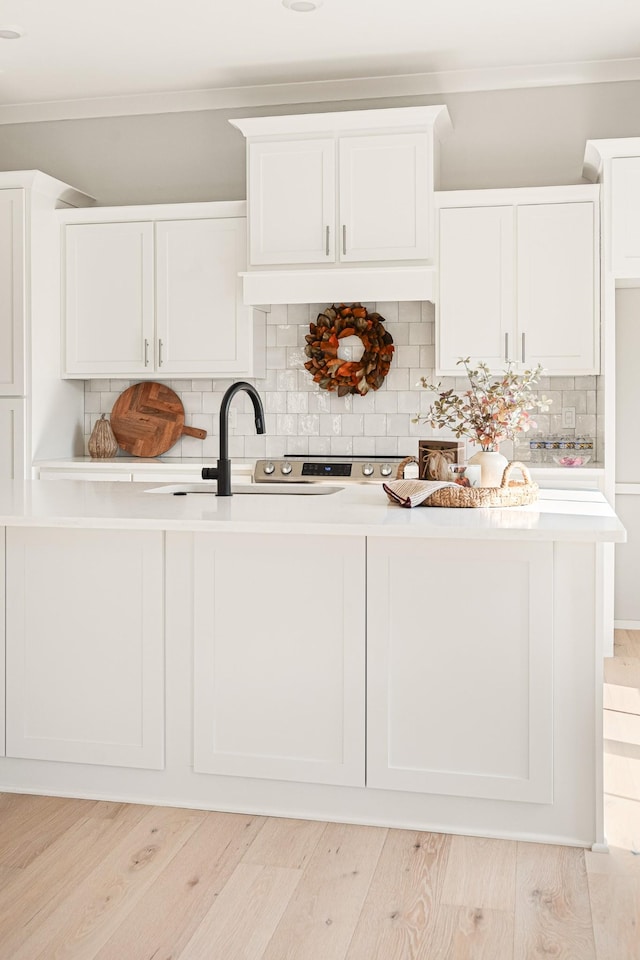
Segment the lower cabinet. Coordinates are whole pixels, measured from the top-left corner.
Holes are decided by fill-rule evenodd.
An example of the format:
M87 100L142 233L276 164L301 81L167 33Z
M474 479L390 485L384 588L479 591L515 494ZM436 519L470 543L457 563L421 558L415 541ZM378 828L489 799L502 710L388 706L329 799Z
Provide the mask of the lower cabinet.
M360 786L365 784L365 545L364 537L207 534L193 536L194 726L194 770L205 773Z
M431 794L543 803L552 803L553 723L553 545L548 543L466 542L373 538L368 541L367 592L368 599L367 786Z
M6 628L7 639L6 662L8 675L6 753L10 757L158 769L164 768L164 589L163 532L154 531L104 530L12 527L6 533L7 581Z
M0 757L5 756L5 614L6 610L5 601L5 528L0 527Z

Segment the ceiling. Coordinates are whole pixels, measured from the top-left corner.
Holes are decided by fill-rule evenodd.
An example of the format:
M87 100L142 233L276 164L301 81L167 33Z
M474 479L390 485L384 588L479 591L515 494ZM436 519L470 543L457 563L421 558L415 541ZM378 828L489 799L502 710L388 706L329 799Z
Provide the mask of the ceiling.
M19 41L0 40L0 105L33 103L308 82L507 68L595 61L623 61L627 69L640 55L640 2L636 0L445 0L326 0L314 13L296 13L284 8L279 0L59 0L1 0L0 27L19 25L25 32Z

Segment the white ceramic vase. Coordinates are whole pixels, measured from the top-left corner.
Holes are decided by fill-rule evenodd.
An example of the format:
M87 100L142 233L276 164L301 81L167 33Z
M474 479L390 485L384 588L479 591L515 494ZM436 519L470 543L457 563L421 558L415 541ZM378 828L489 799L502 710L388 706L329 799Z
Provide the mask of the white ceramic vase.
M507 458L497 451L481 450L469 459L469 464L478 464L481 468L481 487L499 487L508 462Z

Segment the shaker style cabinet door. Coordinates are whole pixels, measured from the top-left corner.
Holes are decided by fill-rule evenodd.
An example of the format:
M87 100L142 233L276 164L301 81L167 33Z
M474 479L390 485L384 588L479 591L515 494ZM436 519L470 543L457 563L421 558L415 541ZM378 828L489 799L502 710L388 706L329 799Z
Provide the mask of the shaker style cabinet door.
M431 256L430 231L432 204L432 173L428 136L426 132L354 137L344 137L339 140L340 173L339 186L339 260L344 261L385 261L426 259Z
M515 334L515 294L513 268L513 249L514 239L513 206L443 207L439 213L439 299L436 307L437 341L437 374L464 376L462 368L456 364L460 358L470 357L472 362L484 361L493 369L502 369L514 346Z
M572 375L597 373L599 368L599 252L596 205L592 202L571 202L518 205L516 214L517 250L517 352L514 358L528 366L539 362L548 373Z
M612 204L612 265L614 277L618 279L640 280L640 157L614 158L611 162L612 184L611 192Z
M437 550L428 541L388 538L369 538L367 555L368 635L367 674L367 786L392 790L537 803L552 802L553 744L553 543L519 544L439 540ZM451 595L455 583L464 591L464 613L441 599Z
M153 222L116 222L67 225L65 229L65 354L67 374L84 374L88 377L151 372L154 367L154 286Z
M24 345L25 311L24 290L25 284L24 191L20 189L0 189L0 396L19 396L25 393L24 374Z
M24 428L25 424L25 399L0 398L0 480L23 479L26 475L25 448Z
M335 153L336 147L334 139L309 139L292 141L250 143L248 155L249 171L248 193L250 234L250 265L335 262L336 239L335 234Z
M164 715L163 534L159 531L21 528L7 530L7 609L6 614L8 691L7 706L7 755L11 757L154 769L164 767Z
M240 274L246 263L246 218L165 221L156 222L156 256L157 310L156 325L157 347L157 369L160 374L187 373L201 374L246 372L251 363L252 321L250 308L243 306Z
M314 536L312 565L299 562L303 540L296 536L198 533L193 536L193 587L194 631L194 763L195 772L305 782L364 786L365 684L365 540L359 537Z

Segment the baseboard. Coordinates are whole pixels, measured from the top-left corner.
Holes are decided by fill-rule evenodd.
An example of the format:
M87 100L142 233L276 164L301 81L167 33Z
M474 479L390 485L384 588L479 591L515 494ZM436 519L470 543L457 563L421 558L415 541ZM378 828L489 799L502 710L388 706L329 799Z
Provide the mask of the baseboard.
M640 630L640 620L614 620L614 629L636 630Z

